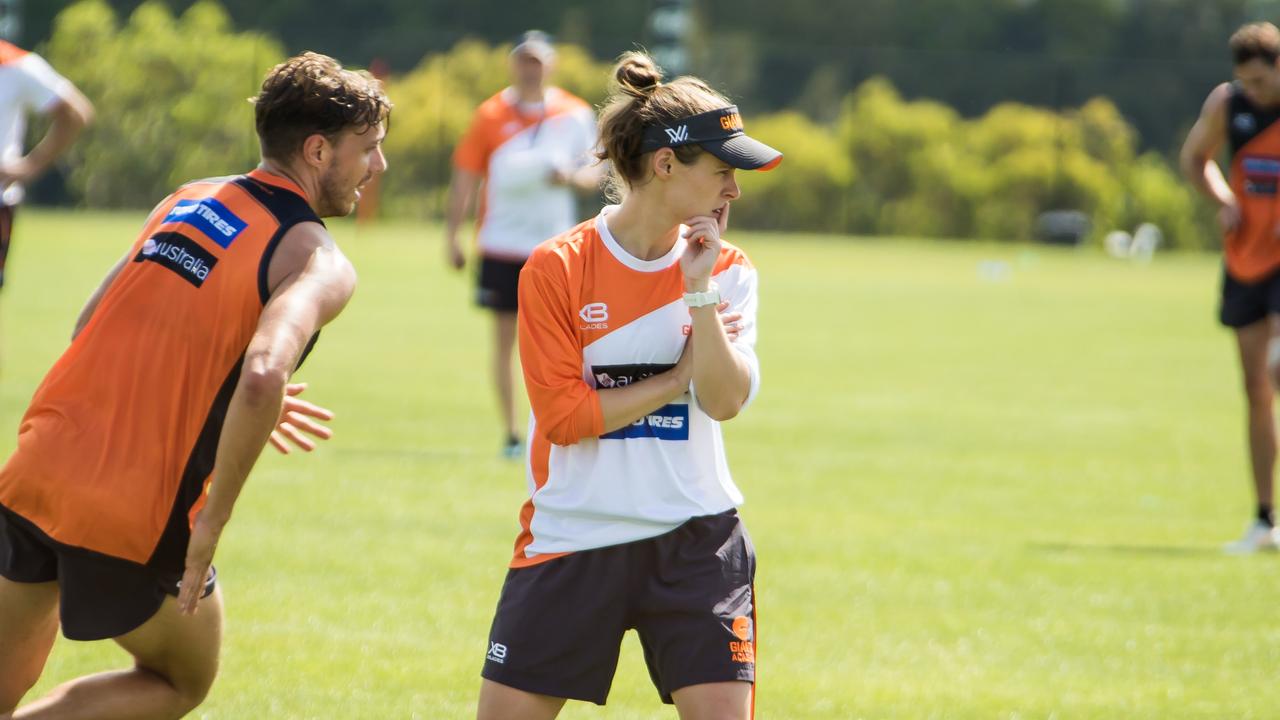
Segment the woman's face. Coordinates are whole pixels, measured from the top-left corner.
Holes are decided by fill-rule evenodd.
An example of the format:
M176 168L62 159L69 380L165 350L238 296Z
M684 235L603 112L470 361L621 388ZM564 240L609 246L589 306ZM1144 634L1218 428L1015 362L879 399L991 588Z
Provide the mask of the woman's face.
M672 155L670 159L671 175L666 185L667 203L683 221L692 217L709 216L720 219L729 203L740 196L740 191L735 175L736 169L706 151L700 153L694 163L685 165Z

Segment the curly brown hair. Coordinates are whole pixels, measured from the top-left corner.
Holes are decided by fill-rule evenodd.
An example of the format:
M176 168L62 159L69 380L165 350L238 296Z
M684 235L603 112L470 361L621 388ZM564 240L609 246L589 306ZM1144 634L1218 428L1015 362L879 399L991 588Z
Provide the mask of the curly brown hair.
M1229 45L1235 65L1241 65L1258 58L1268 64L1275 64L1280 55L1280 30L1270 22L1257 22L1242 26L1230 38Z
M662 71L647 53L632 50L620 56L614 71L615 85L602 111L599 129L601 150L597 152L597 158L610 161L612 169L609 195L619 200L624 188L635 187L646 180L648 173L641 150L645 127L653 125L663 125L688 116L729 106L730 101L696 77L682 76L668 83L661 82ZM692 164L703 151L698 145L684 145L673 149L678 160L685 164Z
M260 93L249 101L254 104L256 127L263 156L282 161L291 159L300 149L306 138L318 133L330 138L349 128L355 128L360 134L389 120L392 105L379 80L366 71L345 70L334 58L314 52L304 52L276 66L266 74Z

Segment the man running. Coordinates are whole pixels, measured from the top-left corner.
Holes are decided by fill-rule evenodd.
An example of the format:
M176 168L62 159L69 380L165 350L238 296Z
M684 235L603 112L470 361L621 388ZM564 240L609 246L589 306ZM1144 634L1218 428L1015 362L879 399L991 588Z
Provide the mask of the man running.
M302 387L287 384L324 325L341 312L355 288L355 273L319 218L352 213L362 186L387 167L380 149L391 105L375 78L347 70L323 54L304 53L270 70L254 103L262 163L246 175L196 181L180 187L153 210L141 234L104 280L81 313L71 344L44 379L21 423L17 449L0 473L0 718L179 718L203 702L217 672L222 612L211 559L239 493L263 446L289 438L305 448L312 444L300 431L327 438L328 430L307 417L326 418L328 413L293 397ZM10 714L41 674L60 623L68 639L115 641L135 659L131 669L76 679Z

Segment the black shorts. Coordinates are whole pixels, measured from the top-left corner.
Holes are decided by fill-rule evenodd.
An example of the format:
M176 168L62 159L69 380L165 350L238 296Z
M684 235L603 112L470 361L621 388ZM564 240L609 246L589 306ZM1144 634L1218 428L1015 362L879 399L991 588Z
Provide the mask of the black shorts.
M478 277L476 301L479 305L496 311L515 313L518 309L518 286L519 274L525 263L525 260L506 260L482 256Z
M129 561L58 543L24 518L0 506L0 576L17 583L42 583L55 581L59 584L62 633L70 640L88 641L120 637L140 627L158 611L166 595L177 597L182 571L165 572ZM211 595L216 585L216 571L210 571L202 597Z
M1227 327L1240 328L1253 324L1264 319L1269 315L1280 314L1280 270L1254 283L1244 283L1234 278L1224 267L1222 275L1221 301L1219 317L1221 323Z
M570 554L529 567L508 570L493 623L482 677L527 692L605 704L614 676L624 633L630 628L638 631L650 675L664 702L672 703L672 692L691 685L731 681L755 682L754 552L751 541L735 510L717 515L694 518L664 535L642 541Z
M14 218L16 213L16 207L12 206L0 205L0 289L4 284L6 259L9 252L11 242Z

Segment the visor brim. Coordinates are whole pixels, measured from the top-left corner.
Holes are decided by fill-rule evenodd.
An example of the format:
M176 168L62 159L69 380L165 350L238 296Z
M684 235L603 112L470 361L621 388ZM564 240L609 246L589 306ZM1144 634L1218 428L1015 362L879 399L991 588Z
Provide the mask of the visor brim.
M744 134L725 139L703 142L699 145L715 156L736 169L768 171L774 168L781 163L783 156L781 152Z

